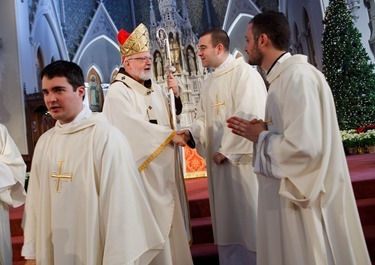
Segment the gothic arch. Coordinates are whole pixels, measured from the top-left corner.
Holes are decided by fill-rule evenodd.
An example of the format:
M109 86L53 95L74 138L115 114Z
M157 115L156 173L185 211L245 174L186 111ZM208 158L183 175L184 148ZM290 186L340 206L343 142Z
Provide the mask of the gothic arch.
M38 8L36 16L30 32L31 40L32 44L37 44L41 45L44 49L46 56L53 55L59 55L56 57L63 59L68 59L67 48L65 45L65 43L63 35L62 30L59 24L59 20L54 8L47 2L42 2ZM54 40L53 44L50 40ZM47 51L46 47L49 47L48 51Z
M87 70L86 79L88 83L89 81L90 74L91 75L95 75L98 81L99 79L101 84L102 83L103 77L103 76L99 68L96 64L91 64L91 65L88 71Z
M313 38L311 29L311 25L309 17L307 12L305 8L303 8L303 18L304 34L306 42L307 49L309 61L312 65L317 66L316 58L315 57L316 53L315 51Z
M110 84L111 83L115 80L115 79L118 73L119 69L120 68L116 68L112 71L111 76Z
M76 62L82 69L84 73L88 73L94 66L97 72L100 77L102 83L111 83L111 69L107 66L112 65L118 65L121 61L121 57L118 45L111 39L104 35L100 35L89 42L83 47L81 47L79 53L76 58ZM104 51L106 53L97 53L98 50ZM95 64L92 63L95 62Z
M253 15L249 14L240 13L233 21L233 22L229 27L227 30L227 33L230 39L230 50L233 51L239 51L244 54L244 48L246 44L245 42L245 38L244 38L249 22L253 17Z

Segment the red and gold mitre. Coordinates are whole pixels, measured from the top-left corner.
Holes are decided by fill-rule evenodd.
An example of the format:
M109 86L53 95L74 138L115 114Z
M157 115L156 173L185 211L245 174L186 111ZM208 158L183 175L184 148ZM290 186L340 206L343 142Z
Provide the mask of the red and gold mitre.
M125 57L133 55L142 52L150 51L150 44L149 33L145 25L141 23L136 28L131 34L122 29L119 31L118 36L117 36L122 56Z

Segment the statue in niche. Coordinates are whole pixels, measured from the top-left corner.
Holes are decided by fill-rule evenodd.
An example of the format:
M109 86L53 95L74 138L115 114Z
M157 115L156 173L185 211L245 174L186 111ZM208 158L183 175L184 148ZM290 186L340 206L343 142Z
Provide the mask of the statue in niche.
M176 68L176 72L180 73L180 49L179 44L173 36L172 33L169 38L170 48L170 53L172 65Z
M96 82L96 78L95 75L91 75L90 77L89 90L89 105L91 110L95 112L99 112L102 111L101 94L101 89L100 85Z
M196 74L196 65L195 56L194 52L190 49L188 49L188 59L189 71L190 75Z
M162 59L160 53L157 53L156 56L155 60L156 66L156 75L157 79L162 78L163 74L163 64Z

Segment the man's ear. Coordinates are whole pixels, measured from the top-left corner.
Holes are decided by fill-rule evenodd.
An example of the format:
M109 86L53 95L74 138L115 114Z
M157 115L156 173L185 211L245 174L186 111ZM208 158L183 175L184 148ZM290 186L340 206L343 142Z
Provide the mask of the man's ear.
M126 57L123 62L123 67L124 65L127 69L129 67L130 63L130 61L128 60L126 60Z
M85 91L85 86L81 86L77 88L77 89L79 96L80 96L84 97L85 93L86 89Z
M220 43L216 46L218 53L222 53L224 49L223 45L224 44Z
M265 46L267 45L269 40L267 35L265 34L261 34L259 37L259 43L261 46Z

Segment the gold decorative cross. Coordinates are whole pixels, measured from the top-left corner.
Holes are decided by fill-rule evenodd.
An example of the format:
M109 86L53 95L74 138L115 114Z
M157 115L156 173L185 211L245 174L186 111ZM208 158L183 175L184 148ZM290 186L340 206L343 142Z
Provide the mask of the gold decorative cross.
M56 178L57 180L56 190L54 191L59 192L60 180L63 179L70 179L71 182L72 178L72 175L63 175L62 172L62 165L63 161L61 160L57 161L59 162L59 173L57 174L52 174L51 176L52 178Z
M225 105L225 101L219 102L218 101L218 95L216 95L216 103L211 106L216 108L216 115L218 115L218 111L219 111L218 107L224 105Z

